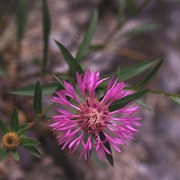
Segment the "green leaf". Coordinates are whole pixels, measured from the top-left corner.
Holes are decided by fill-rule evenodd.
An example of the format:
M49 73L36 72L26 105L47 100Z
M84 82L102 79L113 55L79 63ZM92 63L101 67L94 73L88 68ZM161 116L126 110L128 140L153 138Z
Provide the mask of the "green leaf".
M34 102L33 100L34 104L33 102L34 108L34 110L37 115L40 115L42 111L42 91L41 86L39 82L39 80L36 84L34 94L34 100L33 98Z
M15 151L11 151L13 155L13 158L17 161L19 161L20 158L17 150L13 150Z
M125 36L134 36L149 32L150 31L156 30L162 27L162 25L158 23L144 23L142 24L138 27L136 27L124 33Z
M18 132L19 128L19 127L18 112L16 107L15 107L11 115L10 120L10 131L13 131Z
M28 127L28 124L24 124L19 127L19 131L17 133L19 136L23 134L27 131Z
M69 52L62 44L55 40L55 42L60 50L65 60L69 66L70 70L70 73L74 75L77 73L75 72L79 72L81 75L83 72L83 70L79 63L77 62Z
M27 1L25 0L18 0L18 2L16 14L17 31L17 37L18 41L21 41L23 37L25 29L27 18Z
M122 108L129 103L145 95L149 90L147 89L143 90L142 90L126 96L116 101L112 104L110 105L108 109L110 110L108 111L114 111L118 109Z
M18 95L30 96L34 96L35 85L29 85L31 86L27 86L19 88L9 91L11 94ZM49 95L53 93L59 86L59 83L51 83L49 84L41 85L42 91L42 95Z
M9 152L5 147L2 147L0 150L0 161L2 161L6 156Z
M21 140L21 144L24 146L35 146L36 145L41 143L36 140L32 138L26 137L22 137Z
M130 17L131 16L136 16L138 12L137 13L138 9L138 8L136 4L135 0L127 0L128 8Z
M119 81L123 81L124 79L124 81L136 76L142 73L149 68L154 65L157 61L155 60L151 61L147 61L138 63L129 67L123 68L124 69L120 70L119 75Z
M180 104L180 98L178 97L171 96L171 99L178 104Z
M160 60L158 64L157 62L157 64L148 74L140 84L135 87L139 88L140 87L151 80L152 78L157 72L161 66L163 62L163 60L161 60L161 62Z
M79 48L77 52L76 59L78 61L82 60L87 54L89 50L91 41L95 32L97 24L98 19L98 15L97 10L95 10L92 15L91 18L90 22L87 29L85 36L82 43Z
M119 26L124 16L125 12L125 10L126 0L118 0L118 14L117 25Z
M0 129L3 135L7 133L8 131L9 133L9 130L6 126L2 120L0 120Z
M106 141L104 145L105 145L105 147L109 150L111 154L109 154L106 152L105 151L106 157L108 161L112 166L113 168L114 166L114 162L112 153L110 145L108 141ZM101 141L104 141L106 139L104 134L105 133L101 132L99 134Z
M43 4L42 12L43 16L43 43L44 41L43 50L43 71L46 68L48 56L48 47L49 37L51 25L50 15L49 14L48 5L46 0L42 0Z
M41 154L38 149L34 146L24 146L24 148L30 152L30 153L39 158L41 158Z

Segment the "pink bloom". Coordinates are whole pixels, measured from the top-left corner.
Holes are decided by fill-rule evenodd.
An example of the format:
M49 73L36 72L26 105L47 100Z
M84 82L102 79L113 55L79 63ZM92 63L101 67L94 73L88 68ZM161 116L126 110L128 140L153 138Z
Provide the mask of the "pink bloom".
M59 141L59 145L61 145L63 149L67 148L73 153L80 145L82 150L80 156L84 156L85 160L89 158L91 150L94 148L97 153L99 158L101 159L105 158L106 153L111 154L110 150L104 145L107 141L116 151L121 152L120 145L124 145L130 139L132 139L132 135L138 131L132 126L141 126L137 121L141 119L134 114L138 111L138 106L133 107L129 107L129 104L122 108L111 112L107 108L114 102L132 93L131 92L123 90L124 86L123 82L118 83L116 79L112 78L109 82L108 86L103 98L99 101L97 98L96 88L104 81L109 78L99 79L100 72L88 71L84 71L84 75L80 75L76 72L77 84L77 92L71 84L64 82L65 89L56 92L57 96L52 97L53 101L61 106L57 108L58 114L52 117L53 122L50 126L52 127L55 132L60 132L60 135L57 137ZM102 137L102 133L103 135L103 140Z

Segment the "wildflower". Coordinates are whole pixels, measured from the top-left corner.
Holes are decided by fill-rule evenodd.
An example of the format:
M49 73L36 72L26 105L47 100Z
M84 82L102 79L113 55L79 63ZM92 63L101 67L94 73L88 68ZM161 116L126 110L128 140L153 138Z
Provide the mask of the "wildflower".
M89 71L85 71L83 75L76 73L76 76L78 88L77 90L70 84L64 81L63 84L65 89L57 91L55 96L52 97L52 101L53 101L61 106L57 110L59 114L52 116L53 123L50 125L56 133L60 133L57 137L59 143L62 147L62 149L68 148L72 153L80 146L82 150L81 151L80 157L83 156L87 161L93 148L95 149L97 153L99 158L102 159L106 157L106 154L111 154L110 150L106 146L107 141L112 148L121 153L120 145L125 145L128 140L132 139L132 136L137 130L132 127L132 125L138 126L140 125L137 121L141 119L134 114L137 112L138 106L133 107L129 106L131 103L127 105L120 109L111 112L108 108L109 108L112 103L130 94L132 92L123 90L124 86L123 82L118 83L116 79L112 78L109 82L105 93L103 97L98 100L96 90L98 86L109 78L99 79L100 72Z

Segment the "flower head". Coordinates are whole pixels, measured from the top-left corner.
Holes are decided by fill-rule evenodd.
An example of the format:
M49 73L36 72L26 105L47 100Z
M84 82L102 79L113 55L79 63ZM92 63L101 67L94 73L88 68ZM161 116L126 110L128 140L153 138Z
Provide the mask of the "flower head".
M66 82L63 83L65 89L57 91L56 94L57 96L52 97L52 100L61 106L57 108L58 114L52 117L53 122L50 126L52 127L55 132L60 132L60 135L57 136L59 143L62 147L62 149L68 148L73 153L80 145L82 149L80 156L84 156L87 160L93 147L95 149L100 159L105 158L106 153L111 155L111 153L105 144L108 142L116 151L121 152L120 145L124 145L130 139L132 139L132 136L137 130L132 127L140 125L137 121L141 119L135 116L136 111L137 113L138 106L130 107L129 104L122 108L111 112L108 108L114 102L130 94L132 92L123 90L124 86L123 82L118 83L116 79L113 78L109 80L108 86L104 95L99 101L95 91L99 85L109 78L99 79L100 72L89 71L85 71L83 75L76 74L77 83L78 87L77 90L70 84Z

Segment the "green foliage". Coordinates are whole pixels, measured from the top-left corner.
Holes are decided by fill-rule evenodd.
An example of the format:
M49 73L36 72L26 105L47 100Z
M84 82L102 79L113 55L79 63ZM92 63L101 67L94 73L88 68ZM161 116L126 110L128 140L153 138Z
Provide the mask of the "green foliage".
M2 120L0 120L0 129L3 135L7 133L8 131L9 133L9 130L6 126Z
M42 12L43 16L43 41L44 42L43 47L43 70L45 70L47 62L48 56L48 48L49 36L51 27L51 23L48 7L47 0L42 0L43 4Z
M124 81L136 76L142 73L148 69L152 66L157 62L157 60L153 60L151 61L147 61L138 63L128 67L121 69L120 68L120 72L118 74L119 76L118 77L119 81Z
M180 97L171 96L171 99L175 102L180 105ZM180 95L179 94L179 96L180 96Z
M112 104L109 106L109 111L114 111L118 109L122 108L129 103L139 98L144 96L144 95L148 93L149 90L147 89L143 90L142 90L126 96L116 101Z
M71 74L74 75L77 73L75 72L79 72L81 75L83 72L83 70L79 63L76 61L70 53L62 44L57 41L55 41L63 56L67 64L69 65L70 71Z
M12 152L13 156L13 158L17 161L19 161L20 158L17 150L13 150Z
M11 115L10 120L10 131L14 131L17 132L19 130L19 126L18 113L17 108L15 107Z
M158 23L144 23L140 25L140 26L130 30L124 33L125 36L135 36L145 33L155 30L156 30L162 27L162 25Z
M27 86L19 88L9 91L11 94L18 95L30 96L34 96L35 86L36 85L31 85ZM51 83L49 84L41 85L42 93L42 95L46 95L53 94L53 92L61 85L58 83Z
M161 60L156 64L157 65L153 68L152 69L140 84L135 87L138 88L140 87L151 80L152 78L157 72L161 66L163 62L163 60Z
M0 77L5 75L6 74L4 70L0 67Z
M36 84L34 92L34 94L33 101L34 99L33 104L34 110L37 115L40 115L42 111L42 91L41 86L39 82L39 80Z
M82 43L79 48L77 52L76 59L78 61L82 60L87 54L89 50L91 41L92 41L92 39L96 29L98 19L98 15L97 10L95 10L92 15L91 18L89 25L87 29L87 33L86 33Z
M117 26L119 26L125 14L125 12L126 0L118 0L118 13Z
M110 165L114 167L114 162L112 153L110 145L108 141L106 141L104 145L105 145L105 147L109 150L111 154L108 154L105 150L106 157ZM105 133L101 132L99 134L101 140L104 141L106 139L104 134Z
M21 144L24 146L35 146L39 144L41 143L36 140L32 138L30 138L26 136L22 136L21 140Z
M8 151L5 147L2 147L0 150L0 161L2 161L6 156L9 152Z
M23 38L24 33L27 19L27 1L25 0L18 0L17 9L16 15L17 31L17 37L18 41L21 41Z
M25 149L35 156L39 158L41 158L41 154L38 149L34 146L24 146Z

